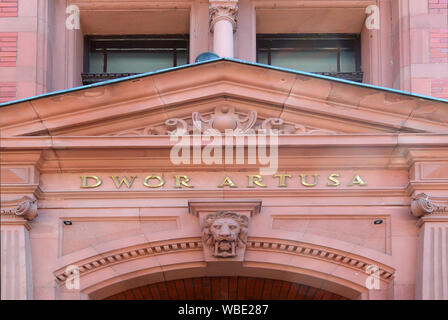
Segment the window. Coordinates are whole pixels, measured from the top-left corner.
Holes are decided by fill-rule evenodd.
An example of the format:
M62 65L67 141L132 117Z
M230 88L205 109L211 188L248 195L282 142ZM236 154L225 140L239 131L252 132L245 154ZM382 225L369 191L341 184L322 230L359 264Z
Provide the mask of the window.
M257 37L257 62L270 65L332 76L346 79L354 81L362 82L360 40L359 35L353 34L259 34Z
M182 65L188 63L188 35L153 35L149 36L137 35L128 35L124 36L85 36L83 84L88 84L140 73L148 72Z

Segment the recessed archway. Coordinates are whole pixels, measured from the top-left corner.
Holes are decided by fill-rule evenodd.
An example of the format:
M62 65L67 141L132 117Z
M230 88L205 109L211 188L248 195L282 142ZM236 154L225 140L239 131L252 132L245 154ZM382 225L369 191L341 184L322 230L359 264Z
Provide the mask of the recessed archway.
M106 300L207 300L274 300L278 299L283 300L348 300L345 297L319 288L287 281L262 278L248 277L239 277L222 276L218 277L202 277L182 279L160 282L129 289L106 298Z

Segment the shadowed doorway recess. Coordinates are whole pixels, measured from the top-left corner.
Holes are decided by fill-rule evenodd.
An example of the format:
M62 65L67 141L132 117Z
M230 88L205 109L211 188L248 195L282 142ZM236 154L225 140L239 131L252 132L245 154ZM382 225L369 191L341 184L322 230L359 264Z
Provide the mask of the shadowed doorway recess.
M280 280L246 277L203 277L199 278L190 278L161 282L130 289L106 298L105 300L205 300L273 300L279 299L282 300L348 300L346 298L328 291L305 285Z

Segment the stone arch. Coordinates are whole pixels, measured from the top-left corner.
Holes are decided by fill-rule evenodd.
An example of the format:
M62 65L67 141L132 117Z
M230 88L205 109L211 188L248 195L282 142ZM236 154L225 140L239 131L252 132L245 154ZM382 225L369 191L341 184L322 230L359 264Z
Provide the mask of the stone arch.
M202 240L198 237L192 237L150 242L131 243L130 239L121 243L132 244L119 249L107 250L108 246L102 251L93 253L91 249L86 249L68 256L61 260L60 266L54 273L59 285L59 294L62 299L86 298L95 299L102 299L122 291L144 285L163 281L206 276L248 276L281 280L302 284L329 291L347 298L352 299L387 298L395 269L383 263L388 259L373 259L338 249L315 245L310 243L272 238L249 237L246 250L244 261L230 261L225 259L215 262L204 262ZM64 285L70 275L64 272L67 265L77 265L80 271L80 290L67 290ZM365 272L369 265L378 266L378 276L379 290L371 290L366 286L369 274Z

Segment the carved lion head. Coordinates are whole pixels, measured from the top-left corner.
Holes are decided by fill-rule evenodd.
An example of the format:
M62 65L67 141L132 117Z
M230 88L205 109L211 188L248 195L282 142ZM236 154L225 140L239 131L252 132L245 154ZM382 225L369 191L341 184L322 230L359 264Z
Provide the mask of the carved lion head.
M243 247L246 243L248 228L248 218L243 215L239 215L236 213L228 211L222 211L215 214L211 214L206 217L203 228L203 242L212 249L214 257L231 257L236 256L236 247Z

